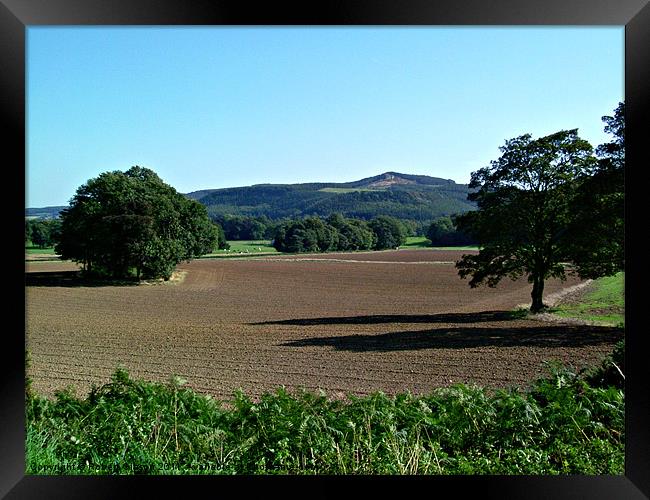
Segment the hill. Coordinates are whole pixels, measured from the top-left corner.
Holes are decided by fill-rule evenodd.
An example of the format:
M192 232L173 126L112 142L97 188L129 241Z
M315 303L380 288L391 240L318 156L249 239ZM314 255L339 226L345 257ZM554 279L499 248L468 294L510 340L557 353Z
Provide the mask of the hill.
M66 206L49 206L51 207L33 208L25 208L25 217L31 219L50 219L58 217L59 213L62 209L66 208Z
M426 223L439 216L465 212L474 209L475 205L467 200L468 188L466 184L457 184L453 180L421 175L412 175L393 172L388 172L375 176L345 183L258 184L252 186L201 190L188 193L184 196L198 201L207 207L209 215L213 217L227 215L265 216L274 219L310 216L328 216L335 211L347 217L370 219L378 215L391 215L395 217ZM38 208L26 208L25 217L46 219L56 217L63 206Z
M387 172L379 175L347 183L258 184L253 186L196 191L186 195L205 205L211 216L232 215L265 216L274 219L286 217L327 216L334 212L341 212L344 216L369 219L381 214L423 222L427 222L438 216L464 212L474 209L475 205L467 200L468 186L456 183L452 180L420 175L412 175L393 172Z

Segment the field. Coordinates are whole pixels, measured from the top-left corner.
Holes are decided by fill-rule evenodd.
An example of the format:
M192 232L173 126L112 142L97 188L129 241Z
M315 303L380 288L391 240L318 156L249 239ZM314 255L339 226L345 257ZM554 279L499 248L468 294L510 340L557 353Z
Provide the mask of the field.
M35 246L26 246L26 255L35 255L33 254L40 255L55 255L54 248L52 247L42 248Z
M277 253L277 251L274 247L270 245L270 241L264 240L255 241L249 240L242 240L238 241L228 241L230 248L226 250L219 250L211 254L203 256L207 258L247 254L258 254Z
M623 336L623 329L514 319L508 311L530 300L530 285L525 281L504 281L496 288L472 289L459 277L452 263L464 252L423 249L342 254L300 255L279 255L242 259L201 259L180 265L178 279L167 283L124 286L85 286L75 278L76 265L64 262L26 262L26 337L31 359L29 372L35 392L48 396L70 384L84 395L92 385L106 383L117 366L124 366L134 378L166 382L173 373L184 377L188 387L227 401L239 387L253 399L284 385L288 390L322 388L331 398L342 399L348 394L365 395L373 392L426 394L433 389L461 382L495 388L526 385L545 373L544 361L554 359L578 368L598 363ZM576 278L564 282L548 281L546 296L580 283Z

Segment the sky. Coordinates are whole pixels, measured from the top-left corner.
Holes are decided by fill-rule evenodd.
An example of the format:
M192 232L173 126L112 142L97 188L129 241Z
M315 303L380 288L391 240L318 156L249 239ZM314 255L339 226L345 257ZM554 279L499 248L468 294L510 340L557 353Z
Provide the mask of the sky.
M26 207L67 205L78 187L105 171L125 170L136 165L150 168L180 192L268 183L348 182L390 171L439 177L468 184L471 173L497 159L506 140L528 133L535 138L571 128L594 146L612 140L603 130L602 115L612 115L618 103L624 100L624 27L274 27L27 27L27 56Z

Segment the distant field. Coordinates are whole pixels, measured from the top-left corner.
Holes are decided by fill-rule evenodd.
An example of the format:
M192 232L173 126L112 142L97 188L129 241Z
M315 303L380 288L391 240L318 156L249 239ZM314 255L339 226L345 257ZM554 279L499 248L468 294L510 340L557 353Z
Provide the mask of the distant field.
M26 246L25 250L26 254L42 254L55 255L54 248L52 247L46 248L42 248L35 246Z
M430 240L423 236L416 236L412 237L407 237L406 243L401 246L401 248L407 248L411 249L420 248L431 248L431 244Z
M269 240L242 240L238 241L228 241L230 248L226 250L221 250L202 256L202 258L219 258L248 256L272 254L278 253L276 249L271 245Z
M431 249L454 250L478 250L478 246L469 246L447 247L432 247L429 239L424 236L416 236L414 237L407 237L407 241L400 248L416 249L421 248Z

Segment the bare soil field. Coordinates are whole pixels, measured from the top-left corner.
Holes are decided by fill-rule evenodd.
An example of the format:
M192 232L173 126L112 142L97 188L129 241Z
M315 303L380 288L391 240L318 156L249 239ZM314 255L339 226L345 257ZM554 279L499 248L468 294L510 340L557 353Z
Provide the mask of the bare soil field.
M91 285L77 280L74 264L62 262L35 262L26 264L26 342L32 359L29 374L36 392L49 396L71 384L83 396L93 384L106 383L118 365L126 368L133 377L166 382L173 373L187 379L189 387L227 401L238 387L253 398L284 385L287 389L324 390L331 398L344 398L346 394L364 395L375 391L427 393L435 388L461 382L496 388L524 386L545 373L544 360L557 360L580 368L600 362L623 336L622 329L509 319L506 313L517 305L530 302L530 283L505 279L497 288L471 288L459 278L452 262L468 251L401 250L367 253L277 256L251 259L201 259L179 265L182 280L160 284L113 286ZM564 282L548 281L545 293L548 297L581 282L573 277Z

